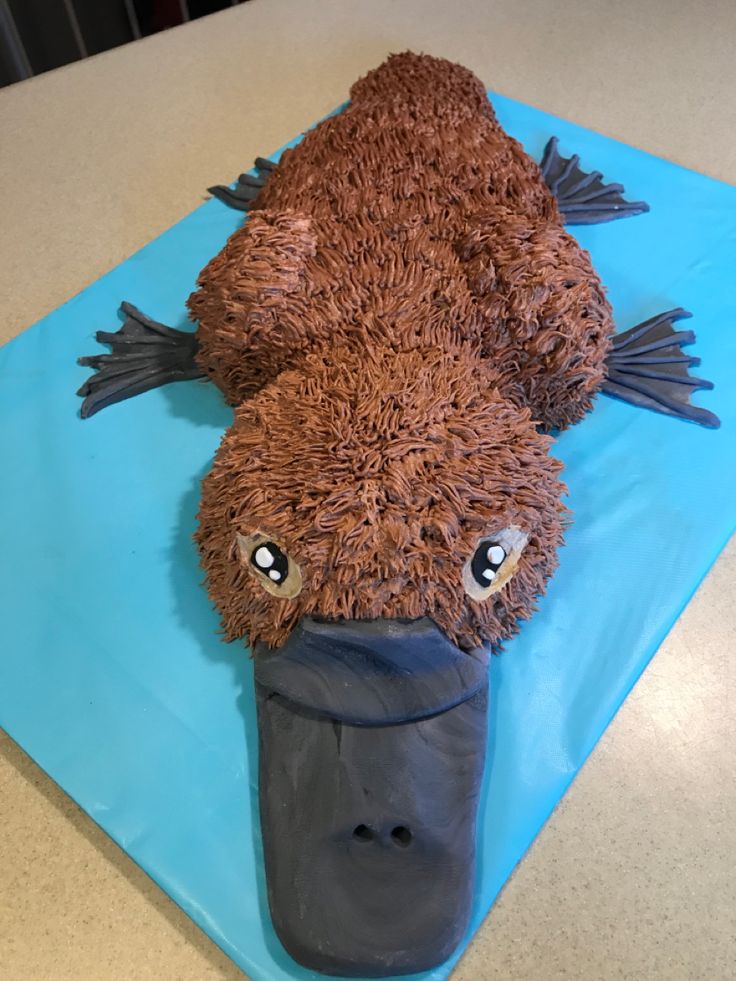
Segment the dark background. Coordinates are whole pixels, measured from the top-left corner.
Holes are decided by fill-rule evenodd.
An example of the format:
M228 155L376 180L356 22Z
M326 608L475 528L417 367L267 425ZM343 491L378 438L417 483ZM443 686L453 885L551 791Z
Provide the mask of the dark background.
M0 0L0 87L116 46L236 4L247 0Z

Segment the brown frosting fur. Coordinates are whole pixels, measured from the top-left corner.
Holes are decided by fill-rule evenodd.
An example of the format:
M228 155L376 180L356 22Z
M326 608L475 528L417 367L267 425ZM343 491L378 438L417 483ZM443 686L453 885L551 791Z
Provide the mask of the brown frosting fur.
M536 165L499 126L479 80L464 68L441 60L407 53L397 55L353 85L349 107L312 129L295 149L286 151L244 224L203 271L188 306L199 323L200 364L238 409L203 488L198 539L210 593L222 614L227 635L279 645L303 614L354 618L431 616L461 647L500 643L532 609L555 565L564 517L559 464L548 456L549 439L538 430L564 427L582 418L601 383L612 330L610 309L587 255L563 229L557 206ZM480 538L513 523L531 536L512 579L486 602L474 602L463 591L461 569ZM296 599L284 600L267 593L241 563L235 537L259 531L271 536L300 566L304 586Z

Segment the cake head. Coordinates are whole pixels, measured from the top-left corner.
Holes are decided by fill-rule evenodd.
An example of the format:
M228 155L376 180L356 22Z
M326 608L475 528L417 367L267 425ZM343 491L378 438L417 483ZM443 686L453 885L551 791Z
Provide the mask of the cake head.
M555 568L564 512L558 463L548 455L549 438L539 434L528 413L499 396L491 372L466 345L451 349L396 352L389 348L355 351L348 348L307 356L300 369L286 371L240 407L203 485L198 541L212 599L219 608L227 635L279 647L303 616L347 620L431 618L454 644L468 650L507 639L534 608L534 600Z
M329 974L379 976L425 970L449 957L467 928L472 906L476 817L487 738L487 645L498 645L527 616L556 565L564 514L559 469L529 413L498 394L490 368L468 344L400 351L388 346L338 347L308 354L298 368L286 370L239 407L203 486L198 539L211 597L219 608L228 637L247 637L253 650L259 733L259 798L269 904L277 935L298 963Z

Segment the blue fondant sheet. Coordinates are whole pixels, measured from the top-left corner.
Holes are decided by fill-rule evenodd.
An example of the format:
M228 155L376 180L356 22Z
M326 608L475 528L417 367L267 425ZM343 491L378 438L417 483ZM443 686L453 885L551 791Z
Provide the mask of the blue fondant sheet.
M95 352L94 330L115 329L118 302L128 298L153 317L175 326L185 323L184 302L200 269L242 220L215 200L209 202L0 351L0 555L0 725L156 880L253 979L310 978L280 948L268 919L257 815L257 751L250 660L241 645L224 645L203 587L192 540L199 485L231 415L214 388L196 381L145 394L82 423L75 391L89 372L75 365L76 356ZM678 304L693 310L703 373L716 388L695 397L722 417L722 429L710 431L601 397L590 416L558 440L555 452L564 461L574 517L558 572L534 619L491 665L490 747L482 804L475 928L732 532L736 513L736 334L733 272L736 267L736 190L503 97L492 97L502 123L538 159L549 135L559 135L562 153L580 152L583 164L625 184L631 198L650 201L650 215L574 231L606 283L620 330ZM423 977L446 978L455 959Z

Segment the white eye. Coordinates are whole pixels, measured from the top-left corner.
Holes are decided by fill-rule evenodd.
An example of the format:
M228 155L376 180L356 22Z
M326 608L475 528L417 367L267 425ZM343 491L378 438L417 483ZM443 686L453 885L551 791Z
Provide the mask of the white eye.
M250 560L253 566L260 572L268 576L273 581L280 584L287 578L289 570L289 563L288 558L274 542L267 542L253 549Z
M496 533L482 538L463 568L463 581L466 592L473 599L481 601L498 591L508 582L516 568L521 553L528 540L528 535L515 526L509 526Z
M273 595L285 598L293 598L300 592L302 584L301 574L298 565L292 561L282 548L262 533L258 532L247 536L237 534L237 544L241 560L255 576L263 587Z
M506 557L506 553L502 546L497 544L495 544L488 547L486 551L486 557L488 561L496 566L500 566L503 561Z
M493 541L483 541L477 548L472 558L470 569L472 575L477 584L483 589L489 586L495 579L507 555L502 545Z

